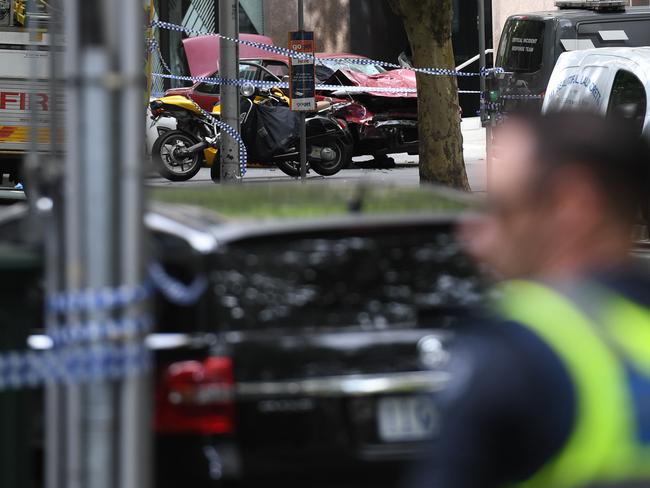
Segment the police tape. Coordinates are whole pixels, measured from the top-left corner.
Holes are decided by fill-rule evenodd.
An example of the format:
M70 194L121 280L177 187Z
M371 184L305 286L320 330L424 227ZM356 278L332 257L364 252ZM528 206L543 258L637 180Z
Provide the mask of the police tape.
M153 329L153 318L148 314L141 314L134 317L126 317L119 319L113 319L109 318L102 321L96 320L64 326L53 327L46 335L51 341L53 347L64 346L99 343L107 341L114 341L133 338L143 335L149 332Z
M52 313L74 313L91 310L100 311L106 311L118 308L122 308L143 301L151 295L151 287L145 284L134 286L123 285L116 288L105 287L97 290L91 289L86 290L54 294L47 297L46 302L48 311Z
M168 300L172 303L179 306L189 306L195 304L205 292L209 286L209 282L206 276L201 274L194 278L192 282L186 285L168 274L160 263L152 263L149 268L149 272L150 280L163 295Z
M115 287L105 287L98 289L89 289L51 294L46 299L47 312L56 314L85 312L90 311L108 311L137 304L149 298L156 289L168 300L176 305L187 306L196 302L208 287L208 280L203 274L197 276L191 283L187 285L169 275L160 263L152 263L149 267L148 280L141 284L135 285L123 285Z
M218 85L235 86L253 85L257 88L269 89L274 87L288 89L290 83L279 81L249 80L243 79L229 79L218 77L187 76L174 74L165 60L158 43L154 37L148 40L148 49L156 54L162 66L166 73L151 73L152 77L171 79L179 81L190 82L194 83L201 82L209 83ZM383 93L404 94L417 93L417 88L379 87L370 87L317 84L315 89L326 91L343 91L347 93L362 93L366 92ZM481 92L477 90L458 90L458 94L480 94Z
M436 76L471 77L482 76L486 76L492 73L502 73L505 71L501 68L487 68L477 72L467 72L446 68L417 68L409 66L403 66L385 61L362 58L345 57L337 58L320 58L316 56L282 47L225 36L218 33L203 32L180 25L158 20L154 20L151 24L152 28L166 29L185 33L189 36L211 36L231 42L255 48L276 54L283 55L291 58L311 61L325 65L328 63L344 62L349 64L366 65L377 65L388 68L395 69L404 69L418 73Z
M152 73L151 76L160 78L197 83L209 83L217 85L238 86L243 86L248 85L257 88L266 89L275 88L288 89L290 85L286 82L267 81L259 80L233 79L229 79L217 77L199 77L160 73ZM316 89L322 91L326 91L352 93L381 93L406 94L417 93L417 88L383 87L355 86L335 85L317 84ZM480 94L480 90L458 90L458 94Z
M117 344L54 348L43 351L12 351L0 354L0 391L39 387L48 384L59 383L72 384L92 381L115 380L125 377L145 373L151 369L151 353L147 347L141 344Z
M151 368L151 352L144 344L128 342L142 338L153 330L154 321L150 314L141 311L132 316L81 321L71 324L50 327L45 335L38 337L48 342L38 350L0 352L0 391L24 388L32 388L54 383L81 383L90 381L113 380L146 372ZM207 277L201 274L189 284L185 284L169 275L161 264L155 262L150 268L148 281L144 284L54 294L46 299L47 312L56 314L71 313L85 316L94 313L110 314L117 310L141 303L149 297L155 286L167 300L177 305L187 306L197 302L209 286Z

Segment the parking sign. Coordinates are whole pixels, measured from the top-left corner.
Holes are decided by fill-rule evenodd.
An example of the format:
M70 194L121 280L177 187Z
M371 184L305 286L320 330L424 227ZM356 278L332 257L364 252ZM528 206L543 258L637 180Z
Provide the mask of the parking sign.
M290 58L290 104L291 110L298 111L314 111L316 108L315 91L315 66L313 58L307 60ZM311 54L313 56L315 52L314 39L314 33L305 31L289 32L289 48L298 52Z

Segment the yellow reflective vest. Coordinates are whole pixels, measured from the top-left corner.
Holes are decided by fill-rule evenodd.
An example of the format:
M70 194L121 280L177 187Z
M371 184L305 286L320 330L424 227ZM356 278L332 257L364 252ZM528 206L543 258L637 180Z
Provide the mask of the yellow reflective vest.
M576 401L576 419L571 433L563 448L530 479L519 485L526 488L572 488L646 481L650 487L650 310L620 296L600 289L592 295L591 309L598 310L596 314L586 312L585 308L551 288L537 282L513 281L503 285L498 307L503 316L527 327L551 347L565 367L574 386Z

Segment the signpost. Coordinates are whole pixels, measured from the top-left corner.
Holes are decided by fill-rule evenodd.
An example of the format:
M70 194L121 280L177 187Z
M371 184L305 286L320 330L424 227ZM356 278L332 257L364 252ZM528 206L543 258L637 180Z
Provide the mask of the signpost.
M315 52L314 33L304 31L304 15L303 0L298 0L298 24L299 31L289 33L289 49L312 55L312 59L290 59L290 110L301 112L300 129L300 171L301 179L305 180L307 169L306 128L305 112L315 111L316 107L315 92L315 65L313 57Z
M304 112L314 111L316 109L315 90L315 65L313 59L297 59L291 58L290 63L290 106L292 110ZM289 33L289 49L308 54L313 56L315 51L314 44L314 32L297 31Z

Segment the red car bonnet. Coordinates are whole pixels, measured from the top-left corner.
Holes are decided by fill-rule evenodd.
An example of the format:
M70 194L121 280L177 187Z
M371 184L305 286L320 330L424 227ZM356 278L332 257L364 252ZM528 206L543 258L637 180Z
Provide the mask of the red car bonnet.
M194 77L202 77L209 76L217 70L220 52L219 53L220 39L215 36L199 36L185 39L182 41L190 73ZM263 57L269 55L268 51L242 44L240 47L240 59L248 58ZM239 39L269 45L274 45L271 37L251 34L241 34Z
M355 71L345 70L336 72L345 76L353 86L358 86L382 88L392 88L415 89L417 88L415 72L404 69L397 69L378 74L369 76ZM380 97L403 98L417 98L417 92L394 92L376 91L378 92L369 91L365 93Z

